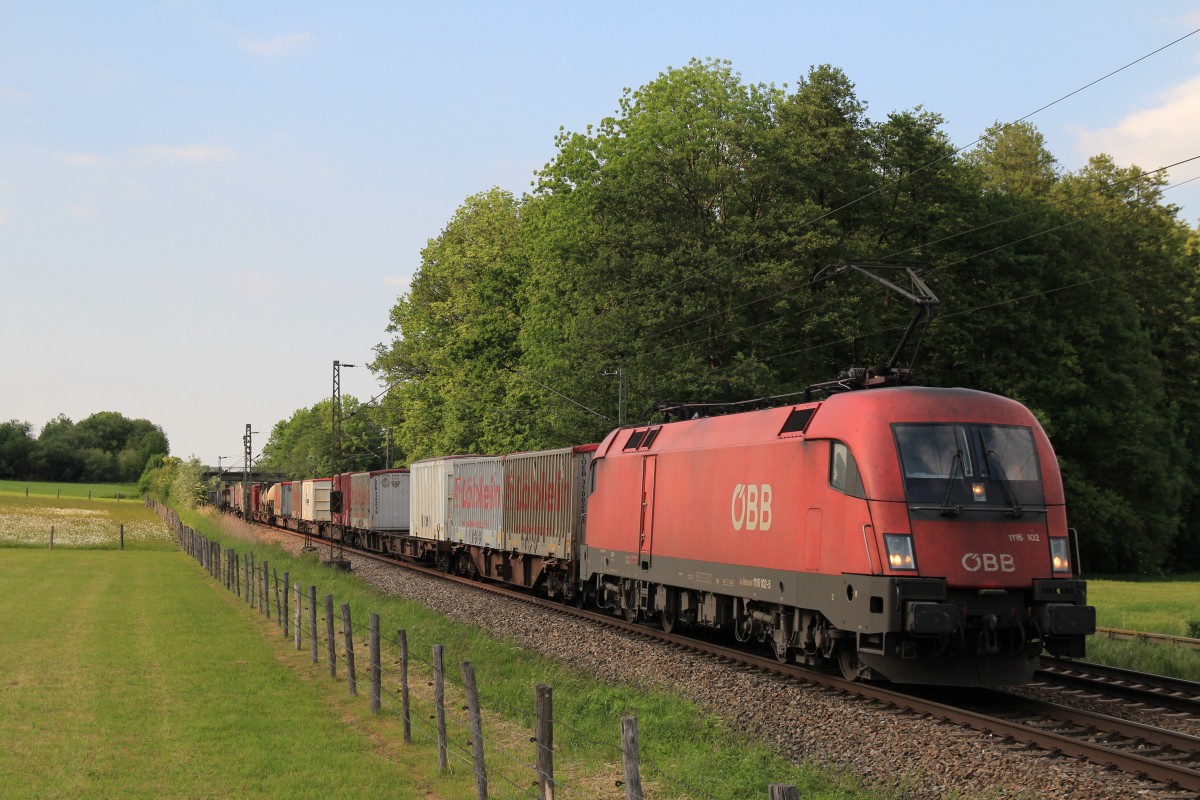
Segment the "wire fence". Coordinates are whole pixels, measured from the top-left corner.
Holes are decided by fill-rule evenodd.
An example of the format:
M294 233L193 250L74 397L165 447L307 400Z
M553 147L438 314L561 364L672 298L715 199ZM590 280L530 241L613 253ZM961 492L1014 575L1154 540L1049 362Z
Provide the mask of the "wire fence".
M411 647L407 630L381 631L379 614L355 615L348 603L336 604L333 596L291 580L291 575L251 551L237 552L185 525L171 508L148 501L170 527L183 550L193 557L219 584L276 625L284 639L301 652L307 649L313 666L324 662L331 678L345 681L349 695L359 696L361 676L372 714L399 715L405 745L415 742L437 749L440 770L474 777L477 798L595 798L596 790L585 775L573 784L571 767L556 775L555 758L562 753L554 743L553 689L542 683L535 687L532 708L482 708L472 662L460 661L458 671L446 668L446 649L441 643L430 646L428 659ZM623 787L626 800L644 800L636 717L621 717L620 742L598 742L582 733L604 756L605 763L622 765L607 786ZM795 787L775 783L768 788L771 800L798 798ZM670 775L668 782L686 787L688 799L699 800L707 795ZM366 655L366 668L359 670L359 658ZM511 719L532 728L522 731Z

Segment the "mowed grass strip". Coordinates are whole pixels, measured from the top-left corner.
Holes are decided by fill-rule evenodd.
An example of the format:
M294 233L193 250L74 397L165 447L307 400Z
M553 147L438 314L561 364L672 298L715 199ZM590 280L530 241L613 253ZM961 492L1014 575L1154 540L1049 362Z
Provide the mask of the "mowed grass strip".
M436 758L427 747L397 747L330 696L331 685L304 678L268 637L250 610L199 574L195 563L180 553L7 550L0 553L0 601L6 611L0 642L0 797L78 798L249 797L469 797L470 790L436 776Z
M0 494L14 494L63 498L69 497L87 499L112 499L123 498L118 502L142 502L136 484L75 483L26 481L0 480Z

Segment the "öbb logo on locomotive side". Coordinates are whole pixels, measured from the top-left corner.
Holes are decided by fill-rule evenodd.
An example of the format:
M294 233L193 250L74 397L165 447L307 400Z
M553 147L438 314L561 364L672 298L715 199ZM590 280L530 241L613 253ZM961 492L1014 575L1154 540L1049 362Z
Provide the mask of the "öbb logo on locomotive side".
M770 484L739 484L734 487L731 502L731 517L734 530L761 531L768 531L772 523L772 488Z
M981 570L985 572L1001 572L1010 573L1016 571L1015 560L1011 554L975 553L967 552L960 561L965 571L974 573Z

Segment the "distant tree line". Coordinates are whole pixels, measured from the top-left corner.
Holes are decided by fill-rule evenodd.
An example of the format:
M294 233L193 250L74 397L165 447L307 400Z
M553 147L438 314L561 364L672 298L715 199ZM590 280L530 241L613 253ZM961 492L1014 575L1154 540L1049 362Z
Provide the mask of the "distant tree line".
M46 423L35 438L31 423L13 420L0 424L0 479L69 482L105 482L126 483L136 481L147 467L157 466L169 451L169 442L161 427L145 419L129 419L117 412L106 411L94 414L76 423L61 414Z
M926 279L943 302L915 363L924 384L975 388L1014 397L1035 411L1055 445L1088 570L1153 572L1200 568L1200 432L1199 238L1168 201L1166 177L1096 155L1080 171L1063 171L1032 124L996 124L971 151L960 153L945 135L941 116L928 110L894 111L875 122L844 72L826 65L811 69L793 88L745 83L725 61L691 61L622 96L616 113L581 132L560 131L555 152L524 197L494 189L469 197L425 250L410 289L391 310L389 330L396 338L379 346L373 367L384 381L396 383L380 415L408 459L446 453L501 452L599 440L617 417L618 368L627 375L630 418L648 420L655 401L734 401L796 391L852 365L870 366L887 360L913 307L860 275L812 284L816 270L842 260L901 260L929 264Z

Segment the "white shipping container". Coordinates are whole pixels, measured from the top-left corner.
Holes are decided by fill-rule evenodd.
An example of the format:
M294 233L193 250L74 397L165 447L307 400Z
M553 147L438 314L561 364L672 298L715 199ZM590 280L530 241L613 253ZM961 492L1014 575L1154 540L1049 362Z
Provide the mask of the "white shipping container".
M582 446L549 451L513 454L504 457L504 504L503 527L508 549L531 555L573 558L575 542L581 537L586 503L589 469L595 446Z
M499 457L459 458L454 465L451 480L451 503L448 529L450 542L502 550L506 548L503 533L503 460Z
M370 484L369 529L376 531L393 531L408 530L410 526L410 473L406 470L384 470L370 473Z
M450 486L454 457L439 457L416 462L410 464L410 535L421 538L436 540L445 540L449 516Z
M324 522L331 522L330 505L330 494L332 487L332 478L308 479L303 481L301 494L302 502L300 518L307 521Z

